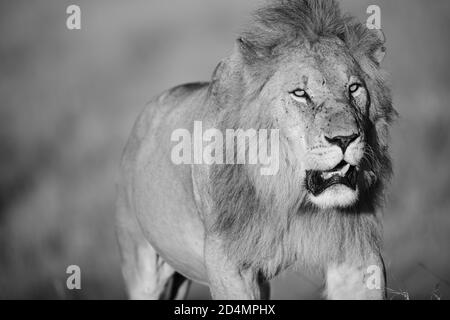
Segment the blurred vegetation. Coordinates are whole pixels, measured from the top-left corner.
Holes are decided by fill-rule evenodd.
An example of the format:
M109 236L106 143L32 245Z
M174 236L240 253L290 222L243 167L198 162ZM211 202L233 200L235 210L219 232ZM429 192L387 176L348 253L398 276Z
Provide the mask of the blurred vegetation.
M125 298L114 231L114 180L120 155L135 118L145 102L160 91L183 82L208 79L217 62L229 53L238 32L260 1L216 0L147 0L120 1L116 0L78 1L41 0L37 1L5 0L0 6L0 298L115 299ZM450 27L450 1L395 0L361 1L342 0L343 8L364 20L368 4L379 4L382 11L382 24L388 39L387 69L391 72L396 107L401 116L393 131L392 145L395 173L385 211L385 255L392 297L407 297L411 299L450 298L450 172L449 167L450 83L448 31ZM319 298L322 285L319 280L309 276L288 274L274 281L273 296L277 299L298 299ZM80 4L82 11L82 31L70 31L65 28L66 8L70 4ZM80 265L82 272L82 291L65 290L66 267L72 264ZM208 298L207 288L195 285L189 298Z

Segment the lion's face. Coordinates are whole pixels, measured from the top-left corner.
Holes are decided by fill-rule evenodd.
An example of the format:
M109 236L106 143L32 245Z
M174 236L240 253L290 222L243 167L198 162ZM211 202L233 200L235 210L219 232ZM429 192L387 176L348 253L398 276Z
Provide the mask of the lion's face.
M324 39L312 45L299 44L300 50L294 49L283 57L278 69L267 85L267 94L271 94L276 107L272 109L272 114L282 131L293 159L293 165L298 166L302 181L298 181L305 189L309 202L320 208L345 208L354 205L357 201L362 188L371 183L366 179L372 176L371 169L362 163L367 150L372 148L368 143L367 121L369 117L370 99L370 89L365 81L363 72L345 46L338 41Z

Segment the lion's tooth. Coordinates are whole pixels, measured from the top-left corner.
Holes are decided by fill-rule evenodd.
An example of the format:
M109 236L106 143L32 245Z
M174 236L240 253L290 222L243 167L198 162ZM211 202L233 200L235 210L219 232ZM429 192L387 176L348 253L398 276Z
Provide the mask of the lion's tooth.
M326 180L331 178L332 176L336 174L336 172L326 172L322 174L322 178Z
M340 172L340 174L343 178L349 170L350 168L350 164L347 164L345 167L344 166Z

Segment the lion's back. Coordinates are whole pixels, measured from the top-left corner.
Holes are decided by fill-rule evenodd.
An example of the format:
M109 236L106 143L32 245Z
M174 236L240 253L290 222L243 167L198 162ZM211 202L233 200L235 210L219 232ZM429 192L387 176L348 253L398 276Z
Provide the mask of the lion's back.
M172 88L151 101L146 107L137 120L124 152L121 165L121 174L119 182L119 198L127 205L129 215L136 215L146 238L168 263L183 273L177 266L181 262L191 261L190 272L195 273L186 275L201 281L203 271L196 274L196 270L203 270L203 223L197 213L192 187L190 165L175 165L171 159L171 149L173 145L171 138L172 133L178 129L187 129L190 133L194 118L199 114L207 87L207 83L193 83Z

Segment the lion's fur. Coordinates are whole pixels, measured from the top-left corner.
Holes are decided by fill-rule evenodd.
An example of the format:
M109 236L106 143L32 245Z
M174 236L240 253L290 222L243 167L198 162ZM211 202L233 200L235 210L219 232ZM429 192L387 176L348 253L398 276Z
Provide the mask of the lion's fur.
M376 47L380 46L380 40L361 24L350 17L341 15L337 2L328 0L278 0L273 4L257 12L254 26L242 34L253 47L244 57L245 64L252 65L252 71L244 78L228 72L227 88L221 88L224 84L219 80L211 82L210 97L226 93L227 101L220 109L220 119L218 125L222 128L276 128L276 123L263 114L251 112L251 106L257 104L256 97L268 75L262 74L254 67L260 63L267 65L296 40L314 42L323 37L336 37L343 41L365 73L371 99L371 110L364 120L364 127L368 145L363 164L374 171L376 177L364 177L377 180L364 190L357 205L348 210L320 210L307 202L295 167L291 166L293 156L281 136L280 151L280 173L272 177L262 177L255 173L258 168L244 165L217 165L212 168L210 178L213 184L212 196L214 204L215 223L212 231L218 233L225 239L228 256L244 267L252 267L261 270L268 279L284 268L296 263L320 269L331 263L354 257L362 258L370 252L378 252L381 245L381 225L376 211L382 197L382 192L391 172L391 164L387 151L388 127L395 115L384 73L370 56Z

